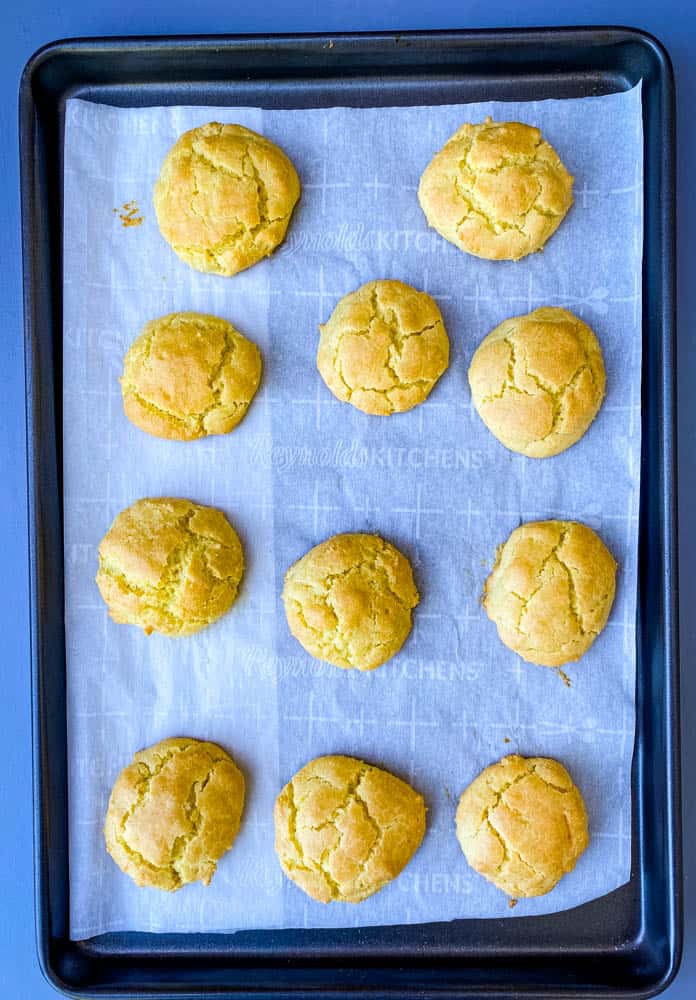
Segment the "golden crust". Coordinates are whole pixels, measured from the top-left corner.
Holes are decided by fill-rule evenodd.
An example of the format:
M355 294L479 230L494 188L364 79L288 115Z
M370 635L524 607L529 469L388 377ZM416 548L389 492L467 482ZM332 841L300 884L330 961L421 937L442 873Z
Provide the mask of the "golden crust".
M542 307L528 314L507 319L494 329L481 343L473 356L468 374L474 405L485 424L498 440L511 450L536 459L553 456L569 448L581 438L596 417L604 397L606 380L601 348L593 331L574 314L562 308Z
M119 867L139 885L174 891L188 883L198 881L208 885L216 869L217 862L232 845L238 831L244 804L245 784L243 776L230 756L216 744L185 738L171 738L136 753L131 764L120 773L111 792L104 828L106 848Z
M285 874L313 899L326 903L334 901L357 903L381 889L401 872L420 845L425 832L425 805L422 797L409 785L390 773L351 757L327 756L313 760L302 768L281 791L275 803L275 848Z
M484 586L483 604L503 643L527 661L546 666L557 667L580 658L590 647L607 622L615 594L616 562L604 543L592 529L578 522L552 520L525 523L513 531L506 542L498 548L495 565Z
M148 634L155 631L172 636L186 635L202 629L224 614L236 600L244 568L243 550L237 534L221 511L182 499L164 498L146 498L138 501L118 514L99 546L99 568L96 581L113 621L140 626Z
M289 629L309 654L339 667L372 670L384 663L399 651L411 631L411 612L419 600L408 559L392 545L376 535L357 533L336 535L311 549L287 571L282 595Z
M543 139L539 128L516 122L495 123L488 117L483 124L463 124L426 167L419 184L418 197L429 224L446 239L464 251L479 257L496 260L519 259L542 248L558 227L572 204L573 180L553 148Z
M258 387L261 375L261 357L257 347L225 320L209 315L193 312L171 313L147 323L126 354L123 375L120 380L125 413L136 426L157 437L180 440L192 440L212 434L226 434L233 430L242 420Z
M154 193L154 205L161 233L180 258L196 270L231 276L271 254L283 240L292 212L300 194L300 184L295 168L284 152L270 140L240 125L211 122L181 135L165 157Z
M571 871L589 843L586 811L582 796L564 767L556 760L545 758L527 758L511 755L486 768L462 793L456 815L456 832L461 847L471 867L511 897L532 897L548 893L565 874Z
M449 341L438 306L430 296L398 281L379 280L368 283L341 299L328 322L320 327L321 334L317 357L318 369L327 386L336 397L369 414L387 415L408 410L425 400L449 364Z

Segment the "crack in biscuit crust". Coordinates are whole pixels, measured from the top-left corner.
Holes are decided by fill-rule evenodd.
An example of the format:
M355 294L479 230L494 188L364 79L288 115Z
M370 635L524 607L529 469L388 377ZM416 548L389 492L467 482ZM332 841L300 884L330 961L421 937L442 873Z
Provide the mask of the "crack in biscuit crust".
M408 410L425 400L449 364L449 341L438 306L430 296L398 281L379 280L368 283L341 299L327 323L319 327L321 333L317 356L318 369L326 385L337 398L369 414L387 415Z
M261 357L257 347L226 321L210 315L188 312L171 314L149 322L131 346L124 361L124 371L120 380L125 412L131 421L145 431L158 437L180 440L192 440L212 434L227 434L241 422L257 390L261 375Z
M240 125L212 122L182 134L166 156L154 191L154 204L161 233L181 259L197 270L230 276L252 265L273 252L282 241L300 193L299 179L292 163L283 151L268 139Z
M148 498L136 502L118 515L99 546L99 568L96 581L113 621L140 626L148 634L155 631L172 636L191 634L210 624L229 610L237 596L244 569L243 551L238 536L221 511L181 499L165 498Z
M556 667L578 659L587 651L607 623L615 592L616 562L598 535L588 527L577 522L545 521L527 523L514 530L508 539L498 550L495 565L484 586L483 603L489 617L496 625L502 641L525 660L542 665Z
M551 457L569 448L583 436L597 415L605 394L605 370L601 348L592 330L569 310L553 307L542 307L526 315L510 318L499 325L480 344L471 361L468 375L474 404L485 424L498 440L512 450L533 458Z
M464 251L483 258L516 260L540 249L559 226L571 205L573 180L553 148L544 140L537 128L517 122L495 123L488 117L483 124L463 124L426 167L419 184L418 197L429 224L445 238Z
M549 892L565 874L572 870L589 841L586 811L581 795L565 768L555 760L544 758L524 758L513 754L486 768L468 787L461 796L456 817L457 838L468 862L475 870L513 898L539 896Z
M218 860L232 845L238 831L244 803L244 779L231 757L217 745L184 738L173 738L135 754L133 762L120 773L111 793L104 829L107 850L122 869L138 884L173 891L190 882L200 881L207 886L215 871Z
M311 655L339 667L372 671L398 652L411 631L411 613L419 599L409 561L394 546L375 535L357 533L336 535L312 549L287 571L282 595L290 631Z
M335 756L315 759L300 770L283 789L277 798L274 811L277 855L287 876L313 898L321 902L342 901L356 903L375 893L400 873L420 845L425 831L425 807L422 797L407 784L390 773L350 757Z

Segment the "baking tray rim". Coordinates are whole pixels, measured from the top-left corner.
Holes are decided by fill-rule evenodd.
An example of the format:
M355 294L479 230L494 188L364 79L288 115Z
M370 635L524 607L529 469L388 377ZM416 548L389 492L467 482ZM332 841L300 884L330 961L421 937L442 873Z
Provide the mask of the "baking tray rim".
M643 30L620 26L569 27L462 30L292 33L273 35L254 34L125 36L61 39L42 46L27 61L20 84L20 156L24 302L27 459L29 518L28 534L34 814L35 904L38 960L43 974L53 986L74 995L97 995L61 980L49 956L48 874L45 844L46 818L43 808L43 710L40 647L39 557L40 527L37 517L40 498L36 464L37 455L34 350L40 342L33 316L40 287L29 259L38 200L34 160L27 164L26 147L34 148L35 103L32 91L36 74L46 62L75 50L128 50L225 48L232 52L244 47L284 47L330 41L354 45L391 41L412 47L438 41L451 43L453 52L465 45L556 43L634 41L650 49L658 64L661 85L666 89L662 106L664 147L659 202L662 227L660 235L664 253L661 286L661 326L663 354L661 411L656 416L662 428L663 459L661 485L663 506L662 555L664 562L664 617L663 638L667 688L665 711L667 725L665 762L669 781L665 803L667 842L666 872L671 889L668 917L669 957L658 979L643 988L621 990L622 995L641 998L657 994L671 982L679 967L682 940L681 807L679 742L676 513L676 474L674 458L676 441L674 366L674 81L669 55L658 39ZM62 416L54 412L53 432L59 431ZM100 996L124 996L124 991L98 992ZM322 994L343 996L349 991L343 989ZM391 996L393 990L381 987L378 995ZM558 991L558 996L576 995L572 989ZM177 991L178 996L195 996L200 992ZM498 995L497 987L484 990L488 996ZM280 996L283 990L272 990L267 996ZM400 997L405 991L401 988L392 994ZM556 995L554 991L544 990L545 996ZM594 996L604 995L601 990L593 990Z

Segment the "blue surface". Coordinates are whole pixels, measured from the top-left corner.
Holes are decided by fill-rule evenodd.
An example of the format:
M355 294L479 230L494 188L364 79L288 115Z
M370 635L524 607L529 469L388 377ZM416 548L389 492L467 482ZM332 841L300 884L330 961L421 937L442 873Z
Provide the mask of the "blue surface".
M561 19L545 0L527 0L522 11L518 0L490 0L467 3L390 0L323 3L271 0L242 9L206 0L185 7L174 0L122 0L100 4L90 0L7 0L0 17L0 136L0 177L5 184L0 201L1 264L0 269L0 394L4 418L0 424L0 519L4 564L0 627L5 649L0 719L4 748L4 778L0 786L0 996L13 1000L40 1000L57 995L42 979L35 959L31 846L30 751L30 704L28 654L24 408L16 108L18 80L25 61L35 49L54 38L81 35L424 29L435 28L502 27L554 24L629 24L655 33L670 51L676 72L679 133L678 292L678 387L681 399L679 421L682 695L684 733L686 918L683 969L665 995L670 1000L685 1000L696 995L696 898L688 891L696 872L696 800L690 790L690 776L696 763L696 729L689 717L696 708L696 678L689 669L696 656L696 582L688 564L696 555L696 519L693 515L696 478L696 343L691 317L696 313L696 282L690 274L696 269L696 206L691 189L696 170L696 131L690 126L696 98L696 72L693 55L696 38L696 12L685 13L687 5L679 0L616 0L567 0Z

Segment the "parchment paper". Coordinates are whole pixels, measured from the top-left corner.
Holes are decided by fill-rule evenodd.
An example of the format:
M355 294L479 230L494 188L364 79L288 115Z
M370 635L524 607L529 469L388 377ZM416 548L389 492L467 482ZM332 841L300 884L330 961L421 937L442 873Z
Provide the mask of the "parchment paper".
M66 113L64 273L64 464L68 695L71 936L79 939L110 930L201 931L279 927L335 927L539 914L568 908L611 891L628 880L630 863L630 774L634 728L636 562L640 458L642 143L640 89L580 100L410 108L273 111L222 108L119 109L70 100ZM428 800L428 833L418 854L396 881L360 906L316 904L282 876L273 851L272 805L279 788L311 757L339 751L368 759L410 780ZM242 123L278 141L293 159L303 183L302 197L281 252L231 280L198 273L181 263L159 235L150 197L163 157L180 132L213 119ZM110 787L135 750L173 734L216 740L232 753L248 777L248 802L240 835L208 888L193 885L171 895L136 887L105 853L101 829ZM415 195L420 174L432 155L464 120L479 121L486 115L536 123L575 176L575 206L543 252L515 264L487 262L463 254L428 229ZM172 640L111 622L94 584L98 543L117 513L139 497L179 495L223 508L243 538L248 566L240 598L227 617L194 637ZM489 434L471 406L465 371L476 345L501 320L545 304L565 304L597 330L609 376L606 401L594 426L579 444L560 457L538 462L510 454ZM520 521L556 516L583 520L600 532L619 562L617 599L607 628L581 662L568 668L569 689L552 670L525 664L501 644L478 601L497 546ZM592 842L573 872L549 895L516 906L468 867L453 834L456 802L463 788L485 765L510 752L556 756L570 769L588 804ZM288 632L279 596L285 568L319 540L343 530L375 530L410 556L422 597L412 635L398 657L369 675L313 662ZM232 435L190 443L157 441L132 426L123 415L118 380L124 354L146 320L173 310L201 310L224 316L259 344L264 356L263 385L245 420ZM372 419L333 399L314 368L318 329L343 294L376 277L397 277L436 296L452 341L451 366L426 403L405 415ZM133 200L143 224L124 227L118 208Z

